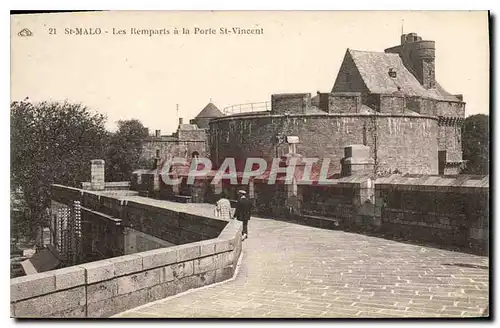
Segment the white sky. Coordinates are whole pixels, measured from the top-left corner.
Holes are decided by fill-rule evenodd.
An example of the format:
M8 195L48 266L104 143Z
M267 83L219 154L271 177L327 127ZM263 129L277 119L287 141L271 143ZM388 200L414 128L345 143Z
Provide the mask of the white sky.
M330 91L347 48L371 51L380 51L399 44L403 19L405 33L414 32L426 39L436 41L436 78L449 93L465 95L466 115L489 112L489 42L487 12L311 12L122 12L32 15L12 17L11 25L11 100L21 100L27 96L34 101L47 100L67 100L81 103L108 116L108 129L116 129L115 122L120 119L137 118L152 131L160 128L163 134L174 132L177 126L176 103L180 106L179 114L186 122L197 114L211 99L220 109L238 103L269 101L272 93L305 92ZM243 28L264 27L264 35L174 35L162 36L112 35L112 29L149 28L191 28L239 27ZM64 34L64 29L77 27L102 28L102 36L72 36ZM17 33L23 28L28 28L34 33L33 37L18 37ZM57 35L48 35L48 28L57 28Z

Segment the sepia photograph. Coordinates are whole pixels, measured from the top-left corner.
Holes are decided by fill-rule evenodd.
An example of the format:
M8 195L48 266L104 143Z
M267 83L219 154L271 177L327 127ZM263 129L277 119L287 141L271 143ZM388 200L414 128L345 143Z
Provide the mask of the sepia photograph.
M367 319L490 319L490 45L491 19L489 11L136 11L10 12L10 317L17 319L76 318Z

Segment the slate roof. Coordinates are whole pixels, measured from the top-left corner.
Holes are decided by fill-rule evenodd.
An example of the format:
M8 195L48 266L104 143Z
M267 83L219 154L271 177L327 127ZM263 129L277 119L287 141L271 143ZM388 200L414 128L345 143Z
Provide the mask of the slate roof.
M178 129L180 130L189 131L198 130L198 126L194 124L183 124L179 125Z
M144 140L147 142L154 142L152 141L159 142L174 142L178 140L178 138L172 135L163 135L159 137L153 136L149 136Z
M371 93L384 94L390 94L398 92L398 86L405 95L414 96L428 97L441 100L459 101L459 99L447 92L436 82L436 89L426 89L422 86L414 75L405 67L401 58L398 54L379 52L362 51L347 49L347 53L350 55L366 86ZM390 77L388 71L392 67L397 73L395 78Z
M197 118L211 118L224 116L224 115L212 102L208 103L196 117Z
M47 247L34 254L29 260L37 272L44 272L56 269L61 264L58 252L53 245L47 245Z

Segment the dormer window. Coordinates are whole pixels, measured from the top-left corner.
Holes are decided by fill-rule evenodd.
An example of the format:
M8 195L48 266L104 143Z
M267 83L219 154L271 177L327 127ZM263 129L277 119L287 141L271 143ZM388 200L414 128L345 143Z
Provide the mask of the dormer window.
M396 78L397 76L396 70L394 68L390 68L388 72L389 76L392 78Z

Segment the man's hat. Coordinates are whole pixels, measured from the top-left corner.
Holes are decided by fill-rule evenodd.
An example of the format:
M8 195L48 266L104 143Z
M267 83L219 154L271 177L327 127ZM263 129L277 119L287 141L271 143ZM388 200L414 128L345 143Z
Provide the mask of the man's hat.
M246 194L246 191L244 190L239 190L238 193L244 195Z

